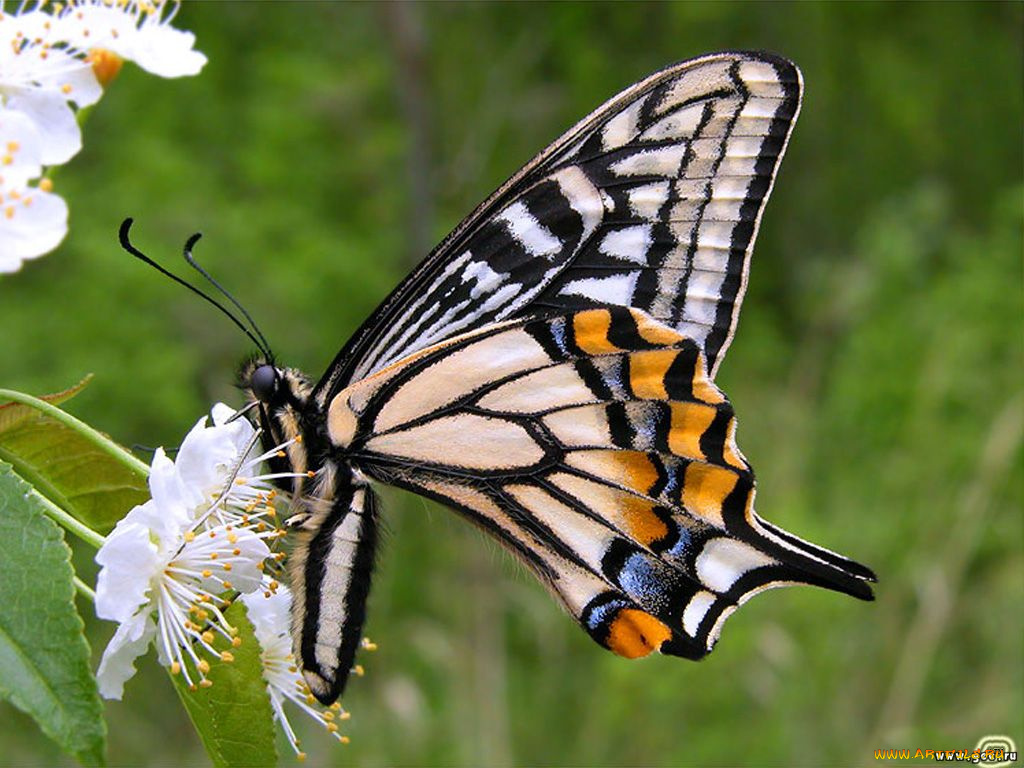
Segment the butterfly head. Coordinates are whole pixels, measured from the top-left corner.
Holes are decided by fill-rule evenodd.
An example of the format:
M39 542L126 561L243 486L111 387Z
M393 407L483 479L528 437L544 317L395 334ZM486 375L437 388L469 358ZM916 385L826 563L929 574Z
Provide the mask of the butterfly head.
M256 428L262 429L262 440L265 450L270 451L285 445L285 456L271 456L270 463L275 472L305 472L310 469L309 446L318 444L318 428L315 409L311 407L312 382L304 373L292 368L281 368L265 358L256 358L244 364L239 373L239 385L248 396L249 404L244 410ZM296 491L286 480L285 490Z

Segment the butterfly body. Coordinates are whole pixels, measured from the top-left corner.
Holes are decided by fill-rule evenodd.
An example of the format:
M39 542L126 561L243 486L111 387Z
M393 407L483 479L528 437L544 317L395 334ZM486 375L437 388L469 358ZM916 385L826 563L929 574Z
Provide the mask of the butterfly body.
M289 559L296 654L314 696L328 703L341 693L361 637L378 531L374 483L393 485L442 502L494 536L531 569L594 640L623 657L636 658L654 651L696 659L710 652L728 615L753 594L782 584L815 584L870 600L870 569L777 529L754 512L754 473L736 444L736 415L713 378L735 330L757 226L800 104L800 76L793 64L771 54L720 53L668 67L622 92L561 137L485 201L378 308L314 386L304 374L259 360L243 372L268 446L287 444L277 466L300 475L291 486L297 532Z

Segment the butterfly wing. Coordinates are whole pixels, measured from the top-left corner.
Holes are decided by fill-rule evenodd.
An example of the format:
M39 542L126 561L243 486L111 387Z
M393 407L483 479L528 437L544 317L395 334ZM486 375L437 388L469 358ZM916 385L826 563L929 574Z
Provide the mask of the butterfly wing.
M466 219L388 297L344 347L313 393L323 407L344 387L409 354L454 335L496 322L541 311L614 305L637 308L698 342L712 376L731 340L745 288L750 256L758 224L800 105L802 86L799 70L788 60L765 53L736 52L711 55L673 65L624 90L564 134L498 189Z
M431 497L459 510L504 543L538 574L595 640L624 657L640 656L655 650L697 659L710 650L726 617L751 595L768 588L793 583L815 584L870 600L872 572L855 562L801 540L762 521L754 511L754 475L735 443L735 420L731 405L709 377L704 350L693 340L638 310L605 307L489 326L427 348L347 388L332 401L328 416L329 437L369 477Z

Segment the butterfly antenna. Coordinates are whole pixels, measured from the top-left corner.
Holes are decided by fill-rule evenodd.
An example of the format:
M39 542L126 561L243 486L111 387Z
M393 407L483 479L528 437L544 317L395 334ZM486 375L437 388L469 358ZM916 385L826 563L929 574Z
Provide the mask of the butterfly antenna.
M192 253L194 246L203 235L197 232L188 239L183 250L183 256L190 266L198 272L239 310L247 321L252 329L262 342L262 349L269 353L270 346L257 324L243 305L231 294L204 268L197 262ZM268 361L272 360L272 355L267 353Z
M202 298L218 309L234 323L239 329L243 331L269 361L272 357L269 347L254 335L246 326L221 303L198 288L185 280L169 271L137 249L130 241L129 235L133 220L130 216L122 222L119 231L119 240L122 248L127 252ZM194 242L198 237L194 235L189 242Z

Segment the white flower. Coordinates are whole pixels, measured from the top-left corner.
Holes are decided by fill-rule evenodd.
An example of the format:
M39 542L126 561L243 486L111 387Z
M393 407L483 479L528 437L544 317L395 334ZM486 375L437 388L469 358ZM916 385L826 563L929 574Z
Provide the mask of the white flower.
M97 103L104 87L117 73L123 60L133 61L148 72L167 78L198 74L207 58L194 49L195 35L170 26L180 4L161 0L71 0L67 3L21 2L15 12L7 14L0 0L0 111L22 114L33 126L31 140L13 135L11 125L0 125L0 156L11 160L19 152L32 157L32 163L21 163L21 170L0 164L0 273L16 271L24 260L49 252L60 243L67 231L67 208L62 199L49 193L48 180L30 184L42 174L42 167L66 163L83 147L76 110ZM36 168L30 175L23 172L28 167Z
M20 111L0 107L0 273L18 270L22 261L44 254L58 245L67 232L67 206L61 198L49 191L51 185L47 179L32 187L29 183L41 174L45 144L33 120Z
M83 107L91 105L99 100L102 90L87 55L67 46L67 36L61 33L59 23L55 17L39 10L0 16L0 98L5 106L22 112L32 119L43 139L41 161L44 166L65 163L81 149L81 133L70 103Z
M260 643L263 672L275 719L280 723L290 744L301 761L306 756L285 713L284 704L290 702L322 725L342 743L347 744L350 738L339 733L338 722L349 719L350 715L337 702L326 708L319 705L296 666L292 650L292 638L289 630L291 594L287 587L272 582L263 590L242 595L241 600L245 605L257 639ZM364 648L373 649L373 644L364 639Z
M170 27L180 4L160 0L139 2L122 0L116 3L109 0L73 0L57 16L61 31L70 45L81 51L102 49L111 51L123 58L134 62L144 70L164 78L197 75L208 60L203 54L194 50L195 34Z
M101 696L120 699L125 681L134 674L134 662L154 640L160 662L184 676L190 686L208 686L209 657L231 661L231 652L217 652L212 645L217 633L237 645L239 641L223 613L231 594L252 592L260 588L265 560L273 556L266 543L282 534L275 525L274 492L267 480L276 476L257 474L266 456L254 455L256 435L246 419L225 423L233 410L219 403L213 410L214 426L208 427L203 417L184 439L175 462L158 449L154 455L149 482L152 498L131 510L108 537L95 558L102 567L97 580L96 615L121 624L105 650L97 675Z

